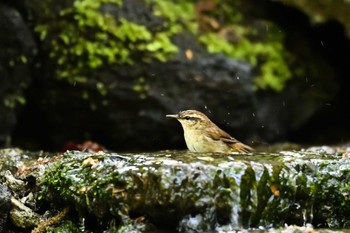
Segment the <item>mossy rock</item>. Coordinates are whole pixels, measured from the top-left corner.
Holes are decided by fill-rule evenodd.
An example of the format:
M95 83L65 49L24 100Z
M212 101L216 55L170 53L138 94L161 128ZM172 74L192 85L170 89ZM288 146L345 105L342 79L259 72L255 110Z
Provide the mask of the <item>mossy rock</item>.
M311 223L319 227L349 227L348 214L350 210L350 195L349 181L350 159L341 153L332 153L304 151L266 154L262 153L251 155L198 154L186 152L163 151L159 153L137 154L120 154L69 152L65 153L63 158L46 170L43 185L42 196L61 205L73 205L82 216L92 216L102 222L115 221L121 225L127 218L138 218L142 216L157 227L174 229L185 232L195 229L199 231L238 229L261 226L268 227L290 224L302 225L306 223Z

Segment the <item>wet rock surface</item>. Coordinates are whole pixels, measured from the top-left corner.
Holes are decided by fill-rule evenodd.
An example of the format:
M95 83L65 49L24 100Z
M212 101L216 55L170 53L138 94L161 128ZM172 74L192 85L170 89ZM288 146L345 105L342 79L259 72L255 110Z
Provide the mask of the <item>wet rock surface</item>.
M26 206L21 202L12 197L11 200L12 207L9 215L12 222L16 227L25 228L32 228L39 224L40 220L40 215L36 213L30 208Z
M83 229L97 233L104 229L113 232L226 232L249 229L280 229L286 225L304 226L311 224L317 228L349 228L348 216L350 205L349 173L350 167L349 148L324 147L311 147L306 150L273 152L269 153L257 152L253 154L217 154L210 153L202 154L183 151L164 151L152 153L87 153L75 151L66 152L63 155L38 159L38 155L32 157L33 161L24 163L27 169L21 168L12 174L1 170L1 180L9 184L10 190L13 194L11 212L19 211L16 224L7 222L6 226L11 229L11 224L24 229L30 230L42 219L55 215L65 207L69 208L69 212L61 216L64 220L56 223L57 231L68 230L78 232ZM13 179L27 183L19 192L11 183ZM286 227L286 231L295 229Z
M9 190L5 185L1 184L0 185L0 210L1 208L0 215L0 232L4 232L6 224L7 224L7 220L11 205L11 201L10 200L11 194Z
M349 210L348 188L350 163L349 158L341 153L316 153L308 151L290 152L283 152L272 154L236 155L208 154L201 155L185 152L168 151L155 154L126 154L122 155L110 154L67 153L63 159L46 171L45 178L45 193L53 200L60 200L59 203L74 203L76 209L82 212L89 213L99 218L114 218L120 221L126 216L138 217L143 216L149 221L160 228L164 227L185 232L225 231L255 227L279 227L285 224L295 224L300 225L311 223L318 227L348 227L347 214Z

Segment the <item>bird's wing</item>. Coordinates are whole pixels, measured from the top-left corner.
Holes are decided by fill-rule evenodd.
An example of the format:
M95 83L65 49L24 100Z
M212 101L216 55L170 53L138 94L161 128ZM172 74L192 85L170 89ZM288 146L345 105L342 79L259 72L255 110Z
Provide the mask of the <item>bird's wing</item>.
M220 140L231 146L234 151L246 153L254 151L254 149L242 143L224 131L218 127L214 127L207 131L209 136L210 137L216 140Z
M227 139L229 138L222 138L219 140L223 140L222 141L227 143L231 145L232 148L236 151L246 153L252 152L255 150L249 146L244 144L233 138Z
M206 133L208 133L208 136L213 139L216 140L221 140L223 138L229 139L233 138L234 140L236 140L232 137L227 133L215 125L213 127L209 127L206 129Z

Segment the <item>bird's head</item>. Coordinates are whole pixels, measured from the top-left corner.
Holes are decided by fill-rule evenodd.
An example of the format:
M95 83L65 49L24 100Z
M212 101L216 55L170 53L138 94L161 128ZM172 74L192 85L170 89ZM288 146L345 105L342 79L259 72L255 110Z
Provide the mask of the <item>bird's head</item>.
M198 111L194 110L184 110L186 111L181 111L177 114L171 115L166 115L166 117L170 118L174 118L178 120L182 125L185 129L186 128L190 127L194 129L205 127L208 126L211 122L209 118L204 114Z

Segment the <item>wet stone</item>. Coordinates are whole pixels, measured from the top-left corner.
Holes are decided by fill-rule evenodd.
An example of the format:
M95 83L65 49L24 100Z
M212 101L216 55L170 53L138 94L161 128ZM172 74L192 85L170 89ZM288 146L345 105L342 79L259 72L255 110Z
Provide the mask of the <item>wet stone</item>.
M350 193L349 182L350 160L346 152L338 151L331 153L320 150L304 151L288 151L276 153L258 153L246 155L234 154L229 155L208 153L204 154L174 151L165 151L154 153L124 154L68 152L64 154L63 159L56 162L46 169L42 182L42 196L61 206L74 204L74 208L82 215L91 215L100 220L112 219L121 225L125 218L136 219L144 218L155 226L183 232L226 231L260 227L269 228L295 224L301 226L310 223L317 227L343 228L349 227L348 214L350 210Z
M11 205L11 201L10 200L11 194L7 186L0 184L0 224L0 232L3 232L5 228L6 223L10 209Z
M22 228L31 228L36 226L40 221L40 216L31 209L13 197L11 197L11 201L12 205L9 216L12 223L16 226Z

